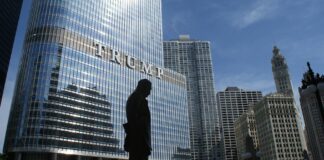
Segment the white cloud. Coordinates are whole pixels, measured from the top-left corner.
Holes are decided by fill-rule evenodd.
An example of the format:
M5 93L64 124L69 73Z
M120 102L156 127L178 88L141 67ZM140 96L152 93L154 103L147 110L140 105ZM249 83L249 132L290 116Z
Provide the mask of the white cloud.
M257 1L248 7L242 10L237 12L234 14L233 25L239 28L244 28L249 26L257 22L265 19L270 18L275 16L279 7L279 1L277 0L259 0Z
M183 31L183 29L185 26L191 24L189 23L190 15L192 13L188 12L178 12L180 13L176 13L171 19L171 26L170 26L173 31L174 32L178 34L181 34ZM167 23L166 25L168 25Z
M315 15L319 15L323 11L321 7L319 7L323 5L323 1L319 0L311 0L307 1L303 0L253 0L251 4L242 5L243 7L236 8L230 11L231 12L227 18L229 18L232 25L240 29L245 28L258 22L269 19L277 17L284 17L284 18L297 20L310 18Z

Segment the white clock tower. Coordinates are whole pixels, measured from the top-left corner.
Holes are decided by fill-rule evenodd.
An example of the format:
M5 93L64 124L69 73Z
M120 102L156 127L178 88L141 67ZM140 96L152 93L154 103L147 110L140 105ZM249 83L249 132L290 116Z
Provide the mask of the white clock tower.
M276 88L278 93L282 93L291 96L293 96L293 91L291 83L290 78L288 71L288 66L285 60L285 58L280 52L279 47L278 49L275 45L273 49L272 66L272 70L276 86Z

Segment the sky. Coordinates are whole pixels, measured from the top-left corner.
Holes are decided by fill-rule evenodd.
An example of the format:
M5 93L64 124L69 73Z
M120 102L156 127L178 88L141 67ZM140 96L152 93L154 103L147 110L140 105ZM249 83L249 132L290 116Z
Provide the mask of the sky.
M298 88L303 74L307 69L306 62L310 61L314 70L319 72L324 73L324 7L324 0L215 0L163 0L163 16L164 39L167 40L177 38L179 34L189 34L192 39L211 41L214 74L215 78L216 90L219 91L223 90L228 86L237 86L243 89L250 90L260 90L265 94L271 92L275 92L275 86L273 78L271 65L272 51L274 45L278 46L285 57L288 64L291 78L295 92L298 96Z
M275 92L275 86L272 74L271 65L272 50L274 45L278 46L285 57L289 67L289 70L297 103L299 100L298 88L303 74L307 69L306 62L310 61L314 72L324 73L324 0L318 0L221 0L162 0L163 24L163 36L164 40L176 39L180 34L188 34L192 39L210 41L211 45L215 86L216 91L222 91L228 86L235 86L247 90L258 90L262 91L264 95L271 92ZM6 125L18 68L31 0L25 0L23 6L18 27L8 74L3 98L0 110L0 152L2 152Z

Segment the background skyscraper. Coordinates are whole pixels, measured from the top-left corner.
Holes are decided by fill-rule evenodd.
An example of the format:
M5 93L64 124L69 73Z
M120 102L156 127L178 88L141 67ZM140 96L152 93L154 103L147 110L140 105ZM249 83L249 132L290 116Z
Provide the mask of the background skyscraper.
M185 75L187 81L188 103L189 109L191 154L193 160L203 160L220 159L220 152L219 148L220 136L218 114L213 79L214 81L213 75L210 42L198 40L193 40L187 35L181 35L179 39L167 41L164 41L164 59L165 67L176 71Z
M23 51L17 83L8 126L5 149L10 156L19 159L45 160L50 159L64 159L70 157L74 159L125 159L128 155L123 151L124 131L121 125L126 122L125 104L128 97L135 88L138 81L143 78L148 78L152 83L152 92L148 99L152 117L152 145L153 151L151 159L169 160L174 159L188 159L190 155L189 130L186 84L184 76L168 69L164 69L163 52L162 47L161 0L98 0L94 1L48 0L33 0Z
M314 160L320 160L324 159L324 110L323 106L324 102L324 75L315 74L311 68L309 62L308 64L309 70L305 73L302 81L302 85L299 89L301 107L303 112L304 117L307 141L308 148Z
M302 159L303 155L303 151L305 148L305 143L300 121L301 120L300 115L297 109L293 94L293 91L288 70L288 66L283 55L281 54L279 49L275 46L273 49L272 68L275 83L277 91L277 93L273 93L266 96L259 102L254 106L254 110L257 129L257 133L259 141L260 147L261 159L277 159L288 160Z
M261 91L247 91L240 89L237 87L228 87L225 91L217 92L217 102L220 112L220 123L222 127L222 134L224 158L226 160L238 160L237 151L236 140L235 138L234 123L237 118L247 111L249 106L252 106L258 102L262 97Z
M296 111L295 105L294 98L288 95L280 93L274 93L266 96L259 102L254 106L254 110L255 116L257 135L258 135L261 157L262 160L268 160L272 159L281 160L291 160L302 159L303 155L303 149L302 138L299 130L297 110Z
M23 0L3 0L1 1L0 12L0 23L1 21L0 30L0 42L0 94L0 103L1 105L3 91L4 89L6 78L7 73L11 56L12 48L13 47L16 30L18 23L20 13Z
M257 150L259 147L259 142L256 129L255 115L254 113L253 106L249 106L249 108L247 112L243 113L240 117L235 120L234 124L234 128L236 144L237 151L238 155L238 159L241 160L251 158L256 155L257 154ZM252 143L248 145L246 144L251 143L247 140L249 140L250 137L252 139ZM250 147L252 148L248 148L248 146ZM253 151L254 153L255 155L253 155Z

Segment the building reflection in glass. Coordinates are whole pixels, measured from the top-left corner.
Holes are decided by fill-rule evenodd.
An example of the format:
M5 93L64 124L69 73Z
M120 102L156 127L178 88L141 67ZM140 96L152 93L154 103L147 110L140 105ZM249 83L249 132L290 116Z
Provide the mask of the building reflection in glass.
M6 137L5 151L22 159L64 159L71 156L80 159L94 158L99 159L127 159L127 153L123 151L123 146L125 134L122 125L126 120L125 105L128 97L135 88L139 79L146 78L152 82L152 90L148 100L152 118L152 140L153 152L150 159L171 160L177 147L189 148L189 127L185 76L164 68L163 61L161 15L161 0L134 0L130 4L128 0L107 0L85 1L57 0L33 0L30 17L26 34L16 87ZM117 51L122 55L118 63L112 60L112 50ZM126 62L128 56L136 58L134 68L130 68ZM142 70L140 61L156 67L149 70ZM156 66L163 69L163 76L157 77Z

